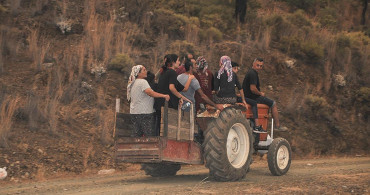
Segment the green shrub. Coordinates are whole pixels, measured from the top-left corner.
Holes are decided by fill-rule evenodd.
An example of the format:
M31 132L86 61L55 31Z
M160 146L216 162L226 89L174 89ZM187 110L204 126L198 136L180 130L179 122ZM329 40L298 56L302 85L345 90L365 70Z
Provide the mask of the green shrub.
M310 112L314 117L318 117L322 118L329 119L331 118L330 113L330 106L327 102L325 98L319 96L311 95L307 95L304 97L304 101L306 108L306 110Z
M182 40L177 40L171 44L169 50L165 53L174 53L180 55L178 56L182 56L188 53L190 53L194 55L198 55L199 53L199 52L194 44L190 43L185 40L181 41Z
M126 54L117 54L110 62L107 67L108 70L115 70L121 72L121 73L130 74L132 66L136 65L135 64L133 60Z
M293 14L288 16L287 19L293 24L299 27L309 26L313 26L312 25L309 19L307 19L303 10L298 10Z
M295 8L301 9L307 11L311 11L315 6L317 2L317 0L281 0L287 2L287 4Z
M360 112L362 112L363 115L365 119L367 119L370 113L370 88L368 87L362 87L357 91L355 101L356 99L356 104Z
M334 29L336 28L338 23L337 16L336 12L337 12L334 8L330 8L328 7L326 8L321 10L321 11L319 15L319 21L322 27L328 28L330 29Z
M0 13L4 13L8 11L7 8L6 8L2 5L0 5Z
M324 57L324 48L320 45L315 42L307 41L301 44L301 49L304 54L305 54L306 60L307 62L312 63L319 63Z
M206 30L202 30L199 35L200 39L203 40L213 40L218 41L222 40L223 34L221 31L216 28L212 27L211 27Z
M343 34L340 34L337 38L337 46L339 49L347 47L350 47L351 45L351 41L349 37Z
M171 10L163 9L161 8L154 11L154 18L152 24L153 29L159 32L163 32L168 34L170 36L176 38L183 38L184 36L185 31L185 26L187 22L188 21L186 17L180 14L176 14Z
M269 26L271 26L271 34L270 32L272 42L270 43L274 45L271 45L273 48L275 44L274 42L279 42L281 39L282 38L286 36L290 36L289 32L290 32L293 27L292 28L292 24L291 24L285 20L282 16L278 15L272 15L272 16L267 18L264 22Z

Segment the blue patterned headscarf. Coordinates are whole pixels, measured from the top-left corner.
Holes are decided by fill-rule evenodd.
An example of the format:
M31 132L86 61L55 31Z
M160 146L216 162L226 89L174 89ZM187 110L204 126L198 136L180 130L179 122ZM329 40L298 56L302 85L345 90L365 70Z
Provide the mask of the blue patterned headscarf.
M228 80L226 81L231 82L232 80L232 76L233 74L231 61L230 57L226 56L222 56L220 60L221 66L221 67L218 72L217 78L220 79L220 75L224 73L224 71L226 71L228 78Z

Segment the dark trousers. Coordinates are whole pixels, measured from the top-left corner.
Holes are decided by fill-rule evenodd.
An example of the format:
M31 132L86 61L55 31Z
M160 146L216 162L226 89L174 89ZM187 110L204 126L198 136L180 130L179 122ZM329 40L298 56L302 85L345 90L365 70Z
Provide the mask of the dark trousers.
M153 136L155 136L154 121L154 113L150 113L152 114L131 114L131 119L133 123L134 127L134 129L131 135L133 137Z

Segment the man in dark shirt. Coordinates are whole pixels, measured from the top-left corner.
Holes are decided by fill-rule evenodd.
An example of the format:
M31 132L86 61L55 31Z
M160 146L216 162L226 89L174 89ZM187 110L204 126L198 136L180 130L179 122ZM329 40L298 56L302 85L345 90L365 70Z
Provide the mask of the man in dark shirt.
M272 110L272 115L275 121L276 126L278 131L285 131L288 129L285 127L281 127L280 124L278 114L278 110L275 101L265 97L265 93L260 91L260 83L258 75L259 70L261 70L263 66L263 59L261 58L257 58L253 61L253 65L252 67L247 73L244 79L242 87L243 87L245 97L253 100L257 102L257 103L264 104L268 105Z

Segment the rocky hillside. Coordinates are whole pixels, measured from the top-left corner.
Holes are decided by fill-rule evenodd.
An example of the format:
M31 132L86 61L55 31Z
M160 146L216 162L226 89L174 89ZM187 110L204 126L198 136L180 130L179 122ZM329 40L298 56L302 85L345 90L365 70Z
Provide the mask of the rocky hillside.
M44 178L75 174L92 173L104 168L124 169L126 165L116 165L113 160L112 139L114 116L114 103L116 96L124 100L123 110L127 110L125 91L128 72L133 64L142 64L154 72L160 67L165 53L204 55L212 70L216 70L220 56L228 55L242 66L238 74L241 81L256 56L264 57L266 64L261 74L262 89L270 97L277 100L282 122L290 131L281 135L290 141L295 156L369 154L370 110L369 13L366 9L367 1L351 0L244 0L246 12L235 12L235 0L226 1L216 0L199 1L129 0L125 1L113 0L0 0L0 167L6 166L11 176L6 179L13 181Z

